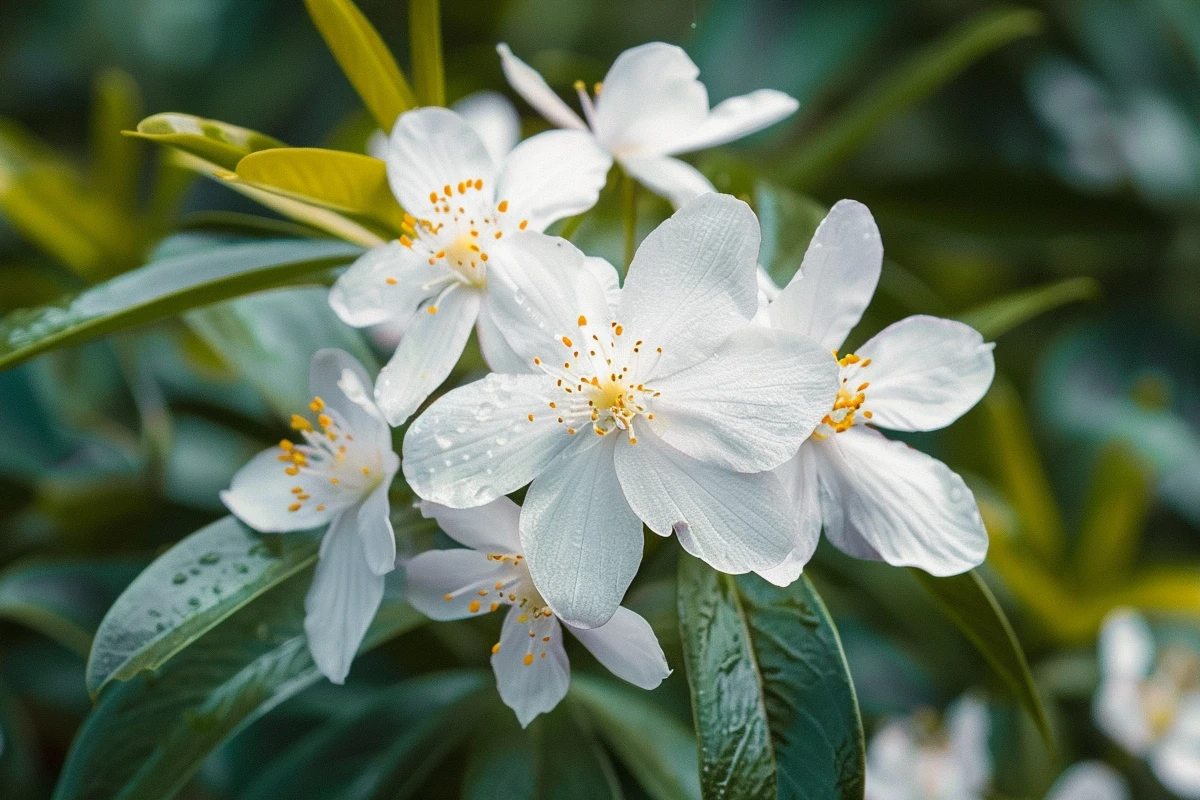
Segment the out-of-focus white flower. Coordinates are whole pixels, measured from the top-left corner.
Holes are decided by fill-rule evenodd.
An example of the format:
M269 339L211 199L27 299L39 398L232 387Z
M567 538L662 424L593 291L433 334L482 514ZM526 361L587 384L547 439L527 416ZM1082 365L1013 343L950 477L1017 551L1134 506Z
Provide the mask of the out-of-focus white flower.
M1127 783L1122 776L1106 764L1096 761L1088 761L1075 764L1062 773L1046 795L1046 800L1130 800L1130 791Z
M491 320L487 273L506 244L504 237L523 230L540 231L557 219L585 211L595 203L611 161L590 136L573 131L551 131L526 139L497 164L479 136L461 116L444 108L422 108L400 115L389 141L386 167L393 194L407 213L401 239L369 250L341 276L330 292L330 305L347 324L364 327L391 321L405 326L398 348L375 385L376 401L391 425L400 425L451 372L473 328L478 327L480 346L493 368L502 368L512 359Z
M726 195L709 194L691 202L644 239L622 289L611 266L586 258L567 241L543 236L512 237L513 263L505 265L493 294L495 320L519 358L521 374L495 374L447 393L411 424L405 440L403 469L411 487L423 498L461 509L486 504L531 482L521 514L520 531L531 574L550 609L572 625L595 628L612 617L642 558L642 522L660 535L676 534L684 548L721 571L737 573L774 566L793 548L794 520L784 484L772 470L790 458L834 400L837 366L826 351L805 336L752 324L758 303L756 268L759 238L758 222L746 204Z
M979 565L987 553L987 535L973 495L963 480L943 463L880 433L877 428L905 431L931 431L947 426L976 404L988 390L994 375L993 346L971 327L960 322L921 315L908 317L884 329L855 352L838 356L843 343L872 297L882 265L882 243L870 211L860 203L844 200L836 204L816 232L797 275L767 306L765 317L770 327L804 334L819 342L840 366L838 395L812 436L779 472L795 493L796 545L786 562L759 574L782 586L794 581L815 549L822 529L837 548L856 557L921 568L934 575L954 575Z
M545 118L561 128L591 130L599 142L631 176L678 207L698 195L716 190L698 170L673 156L723 144L764 129L797 111L798 101L779 91L763 89L724 101L710 109L706 87L697 79L700 70L681 48L656 41L624 51L613 63L602 84L596 84L594 101L581 81L576 86L586 122L552 91L540 74L515 56L506 44L498 45L504 71L511 86Z
M425 501L421 505L423 515L435 518L444 532L470 549L425 551L406 563L407 597L415 608L436 620L460 619L509 607L498 642L492 649L491 661L502 700L515 711L523 728L538 714L552 710L568 691L570 669L561 631L566 628L613 674L644 689L655 689L671 672L652 628L639 614L621 606L606 624L591 629L577 628L559 619L543 600L531 578L518 531L519 507L505 496L478 508L458 510Z
M1116 742L1132 754L1145 759L1164 786L1184 798L1200 798L1200 652L1178 643L1157 649L1150 628L1138 613L1130 609L1116 609L1108 615L1101 630L1099 647L1101 682L1093 701L1093 714L1099 726Z
M302 442L286 440L256 456L235 475L229 489L221 493L221 500L242 522L261 532L291 532L329 525L320 545L318 565L306 601L305 631L315 663L331 681L341 684L384 595L384 576L395 567L396 544L389 516L388 489L400 463L392 449L390 429L371 399L371 381L360 363L341 350L327 349L316 352L310 366L310 389L314 395L310 408L316 418L315 425L307 416L293 415L292 425Z

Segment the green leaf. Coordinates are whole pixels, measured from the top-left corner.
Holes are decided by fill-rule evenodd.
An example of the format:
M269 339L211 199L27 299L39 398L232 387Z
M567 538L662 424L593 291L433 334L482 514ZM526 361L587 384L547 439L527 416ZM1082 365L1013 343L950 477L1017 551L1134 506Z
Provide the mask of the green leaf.
M1153 494L1150 472L1131 448L1117 441L1102 450L1089 487L1079 537L1075 547L1074 565L1080 584L1093 590L1110 589L1128 579L1136 557Z
M417 99L392 55L375 29L357 7L349 0L304 0L311 17L341 68L382 130L390 132L397 117L402 113L417 106Z
M112 680L127 681L143 670L155 670L250 601L316 561L319 537L310 533L259 535L230 515L186 537L149 565L115 601L98 629L85 675L88 690L95 698Z
M207 756L224 741L275 706L320 679L303 632L303 601L311 579L311 570L297 574L238 611L165 664L157 674L142 672L127 682L111 685L84 723L68 755L54 796L55 800L168 800L189 780ZM389 592L359 652L367 650L422 623L425 619L398 599L398 580L389 580Z
M335 241L286 239L216 246L166 257L94 287L60 304L15 311L0 319L0 369L14 366L49 350L80 344L104 335L167 318L187 310L264 289L311 281L314 276L336 265L348 263L363 252L357 246Z
M943 611L960 629L982 655L1034 721L1047 747L1056 753L1056 745L1046 712L1032 678L1024 652L1007 617L988 587L974 570L956 576L937 578L915 568L910 568L910 573L935 597Z
M136 210L143 145L122 135L122 131L137 125L142 116L142 103L140 90L129 73L116 69L109 69L100 73L95 80L93 89L94 107L91 117L91 182L113 205L128 212Z
M1024 9L1008 8L984 12L938 39L884 78L803 144L784 166L782 171L787 181L807 186L816 183L830 170L868 141L894 116L923 101L980 59L1011 42L1037 33L1042 29L1044 17L1040 12Z
M958 315L959 320L974 327L988 340L994 340L1013 328L1042 314L1069 303L1096 298L1100 290L1099 284L1091 277L1081 277L1061 281L1008 295Z
M483 670L461 670L422 675L376 693L365 706L321 727L289 749L261 773L239 800L274 800L287 797L338 798L345 800L397 800L412 796L430 772L460 740L472 732L485 704L479 702L482 693L493 691L494 678Z
M123 561L29 561L13 565L0 574L0 616L26 625L86 657L92 644L93 635L100 623L103 612L138 573L145 562Z
M409 0L410 20L410 39L413 74L417 100L422 106L444 106L446 101L439 0Z
M679 566L678 597L681 633L700 746L702 786L705 797L784 797L809 796L861 800L864 791L865 747L856 697L837 631L816 591L804 575L787 588L776 587L755 575L729 576L717 572L695 558L683 556Z
M342 212L369 218L395 232L399 232L404 216L389 187L384 161L360 154L315 148L281 148L247 155L237 166L236 173L243 180L281 192L300 200Z
M240 159L251 153L267 149L286 147L282 142L259 132L216 120L207 119L185 114L171 112L153 115L138 123L136 131L125 131L126 135L144 139L173 147L204 160L222 169L234 171Z
M634 776L649 796L657 800L693 800L701 796L696 744L691 732L654 703L645 692L624 684L583 674L573 674L567 700L576 702L587 711L592 722L610 748Z

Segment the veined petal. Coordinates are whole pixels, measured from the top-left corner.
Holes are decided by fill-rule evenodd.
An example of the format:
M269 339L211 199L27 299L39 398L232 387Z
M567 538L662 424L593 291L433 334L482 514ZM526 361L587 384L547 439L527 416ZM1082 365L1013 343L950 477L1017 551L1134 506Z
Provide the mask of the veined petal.
M989 540L973 495L961 478L943 463L901 442L891 441L873 429L857 426L816 443L821 465L821 502L826 535L840 549L859 558L875 558L896 566L916 566L935 576L956 575L981 564L985 557Z
M1194 692L1181 699L1174 723L1152 755L1150 760L1153 771L1161 783L1173 792L1183 798L1200 798L1200 695Z
M506 616L501 632L499 645L491 657L491 662L497 681L497 688L504 703L514 710L521 725L525 727L538 715L552 710L566 694L570 678L570 666L563 643L563 635L558 620L553 615L535 616L528 610L513 606Z
M347 352L334 348L325 348L315 353L310 363L309 390L339 415L348 427L348 431L359 443L378 447L382 452L391 453L391 439L389 427L373 400L373 382L363 366Z
M477 336L481 352L488 366L493 372L513 374L538 372L532 363L520 357L510 345L496 323L495 316L492 310L494 293L489 293L482 304L476 325Z
M1142 616L1135 610L1128 608L1119 608L1110 612L1104 620L1099 637L1099 659L1103 680L1126 679L1137 681L1148 675L1153 663L1155 652L1154 640L1149 627Z
M1123 777L1108 765L1099 761L1087 761L1072 765L1060 775L1046 796L1046 800L1130 800L1131 796L1129 788Z
M502 496L484 505L474 508L458 509L428 501L421 501L420 508L423 517L435 519L442 531L462 545L484 553L514 555L523 554L519 532L520 507L510 499Z
M558 127L572 129L587 129L585 123L563 100L556 95L538 72L513 54L507 44L502 43L497 45L503 71L511 87L546 119Z
M566 625L567 629L595 656L597 660L618 677L641 688L648 690L656 688L671 672L661 647L651 627L643 617L622 606L615 613L608 622L597 628L583 629Z
M397 120L390 137L386 163L390 186L401 206L416 216L431 205L430 193L443 193L443 187L456 185L467 180L482 180L486 186L492 186L496 173L496 165L479 136L463 117L446 108L422 107L402 114Z
M703 124L709 113L707 89L697 79L699 69L681 48L660 42L652 42L625 51L618 56L606 75L595 106L594 126L597 137L613 152L641 155L662 155Z
M628 174L655 194L667 198L676 209L680 208L699 196L717 191L712 183L697 169L686 162L674 157L663 155L632 155L621 157L621 164Z
M618 321L650 347L661 347L663 351L656 374L668 374L707 358L725 338L754 317L758 298L756 270L760 236L757 218L746 204L727 195L709 194L693 200L648 235L636 252L623 286Z
M531 137L516 146L503 162L497 181L497 201L508 201L510 219L528 220L530 229L541 232L553 221L587 211L596 203L612 163L612 157L602 149L591 134L581 131L546 131Z
M917 314L890 325L857 350L857 355L872 362L869 371L862 371L862 377L870 381L867 406L873 414L872 422L880 427L906 431L929 431L947 426L976 404L989 389L994 375L993 343L986 343L976 330L961 322Z
M431 295L431 290L424 288L428 282L442 276L445 272L439 267L430 266L427 260L397 242L391 242L371 249L361 256L337 279L329 293L330 305L341 320L354 327L363 327L390 322L406 323L416 311L419 305Z
M741 472L755 472L775 468L792 457L832 406L837 393L838 365L829 352L808 337L749 324L726 339L708 359L654 380L654 388L661 396L652 401L653 420L649 423L663 440L690 457Z
M220 497L225 506L245 524L260 532L285 532L311 529L328 523L336 514L354 503L355 499L347 493L338 491L324 479L308 474L289 475L284 472L287 465L278 460L282 451L276 447L260 452L236 473L229 489L221 492ZM301 487L301 493L311 498L302 504L296 504L294 487ZM301 506L294 511L289 510L297 505Z
M813 236L799 270L788 285L770 305L770 314L772 326L809 335L830 351L840 349L849 333L858 322L874 294L881 272L883 249L879 232L868 207L852 200L842 200L834 205Z
M460 357L478 316L483 296L478 290L462 287L451 291L437 304L435 313L429 313L435 306L430 306L416 316L405 332L392 358L380 373L375 386L376 403L391 425L400 426L447 377Z
M411 424L403 443L403 470L408 483L421 498L458 508L482 506L525 485L538 475L573 439L557 421L547 405L555 396L554 379L543 375L492 375L452 391L437 400Z
M770 89L760 89L745 95L730 98L713 107L702 124L688 136L675 142L669 151L674 154L688 152L720 145L758 132L795 113L799 106L799 102L785 93Z
M819 494L819 480L815 455L816 444L811 439L802 444L795 456L775 470L788 491L796 525L794 544L792 551L782 563L772 568L757 571L760 576L778 586L788 586L802 575L803 568L811 559L819 542L822 524Z
M663 536L675 531L684 549L723 572L736 574L777 566L789 555L795 539L794 523L787 512L787 494L780 479L772 472L742 474L691 459L660 440L651 430L643 429L635 446L623 441L616 451L617 474L629 504L650 529Z
M439 621L461 619L488 612L492 602L478 592L491 593L497 583L505 583L513 577L516 569L511 564L490 560L486 553L465 549L426 551L404 562L406 582L405 595L409 603L422 614Z
M481 139L493 161L498 165L517 144L520 138L520 119L512 103L501 93L489 90L483 90L471 94L455 102L450 108L467 121Z
M527 493L520 517L521 539L533 582L552 610L567 623L580 628L594 628L607 623L616 611L642 560L642 525L626 501L614 467L613 454L618 438L614 435L589 448L569 447L534 480ZM596 437L589 431L581 435Z
M312 585L306 597L304 627L314 661L323 674L336 685L343 683L359 646L382 600L384 589L384 577L374 572L368 563L362 537L356 531L357 514L349 510L339 516L330 526L321 543L319 558Z
M363 501L359 508L357 524L358 534L362 539L365 557L370 568L376 575L384 575L395 569L396 553L396 545L394 532L390 519L390 508L388 496L392 476L398 466L398 459L394 454L389 452L394 461L386 479Z

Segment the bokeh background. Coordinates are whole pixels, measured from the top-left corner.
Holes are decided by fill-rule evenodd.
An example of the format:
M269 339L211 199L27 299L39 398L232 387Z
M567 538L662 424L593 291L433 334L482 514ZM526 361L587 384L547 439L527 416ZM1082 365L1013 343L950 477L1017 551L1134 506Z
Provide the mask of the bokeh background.
M1200 10L1192 0L1073 0L1039 5L1041 28L987 55L919 101L903 104L853 146L829 153L816 145L898 71L993 5L941 0L442 0L449 98L487 87L507 92L493 46L505 40L566 95L573 80L598 81L620 50L653 39L681 44L693 56L714 101L765 86L799 98L801 113L763 135L698 159L718 187L752 200L773 242L762 260L780 278L795 270L821 209L846 196L868 204L880 225L887 257L879 293L852 344L907 313L974 314L1000 296L1057 283L1060 304L999 337L997 386L982 405L945 433L910 439L970 477L994 539L986 574L1014 620L1060 735L1065 758L1104 757L1131 776L1137 798L1170 798L1144 767L1109 744L1090 719L1097 628L1109 608L1138 605L1163 625L1190 631L1200 620ZM240 464L277 434L267 401L247 377L183 326L166 324L118 340L55 353L0 375L0 797L48 797L75 731L91 707L82 678L89 637L115 595L158 550L222 514L216 494ZM260 130L293 145L361 147L372 126L298 0L5 0L0 15L0 198L14 190L20 148L46 148L79 168L99 196L122 182L87 169L97 146L115 135L113 108L138 97L142 114L179 110ZM997 789L1006 797L1039 797L1059 769L974 651L901 571L854 563L823 548L810 571L839 624L869 729L889 715L944 705L965 690L991 691L996 699ZM66 235L44 220L35 236L0 203L0 313L51 301L101 273L134 267L167 230L217 212L266 212L213 181L182 181L142 217L106 266L79 268ZM289 741L352 697L429 663L483 663L487 653L462 644L466 624L422 631L368 657L343 695L315 686L243 732L207 762L184 796L230 798ZM362 0L363 10L406 64L407 12L400 0ZM620 260L619 209L610 202L578 231L584 247ZM636 602L661 633L673 666L681 663L671 599L647 590ZM687 718L687 690L679 672L661 689ZM641 207L642 235L669 211L645 195ZM140 173L147 183L156 153L146 144ZM520 104L527 133L544 124Z

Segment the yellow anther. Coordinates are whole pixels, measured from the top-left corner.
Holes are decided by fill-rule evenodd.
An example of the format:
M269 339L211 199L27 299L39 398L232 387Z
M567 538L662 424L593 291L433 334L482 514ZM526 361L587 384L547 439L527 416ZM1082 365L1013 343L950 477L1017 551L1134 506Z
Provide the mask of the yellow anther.
M309 420L297 414L293 414L291 417L291 427L298 431L312 431L313 428Z
M573 88L578 92L585 92L587 87L586 88L586 83L582 80L576 80L573 85Z
M531 413L527 415L527 418L529 422L533 422L534 420L534 415Z
M489 608L489 612L495 612L498 608L500 603L496 602L492 602Z
M519 229L521 230L525 230L528 224L528 220L522 220L519 224Z
M453 600L453 595L448 593L444 595L444 600L448 602Z
M472 600L468 607L469 612L474 613L479 611L480 607L480 602L476 600Z
M294 512L298 511L302 507L302 503L294 503L289 505L288 509L290 512Z
M494 654L498 653L500 649L500 643L498 642L493 645L491 649L491 653Z
M503 200L498 204L497 208L499 212L503 213L507 212L509 204L507 200ZM499 238L498 234L496 238Z
M427 312L432 315L438 313L438 308L436 305L432 305L427 308Z
M363 475L368 475L370 474L370 470L369 468L364 466L363 468L362 466L362 471Z
M436 192L431 192L429 196L430 202L432 203L436 203L438 199L438 196Z
M523 663L527 666L532 665L534 658L532 653L528 653L524 656Z
M477 190L482 190L483 186L483 179L476 179L473 187Z
M336 477L331 477L330 479L330 483L334 485L338 485L341 481Z
M408 235L402 235L399 239L400 244L407 248L412 248L413 244L412 240L410 239Z
M528 614L522 614L516 620L517 624L523 624L527 623L528 619Z
M284 439L279 442L279 447L286 452L289 452L293 449L294 445L290 440Z
M317 511L324 511L326 507L323 505L317 505L316 508Z
M569 337L563 336L562 339L563 344L568 347L572 347L574 345Z
M582 327L587 325L587 318L583 315L578 316L577 324Z
M448 198L453 194L451 185L448 184L443 187L443 191L444 195Z
M284 473L290 476L296 476L299 472L299 468L295 466L292 466L285 468Z
M330 427L334 423L331 417L324 414L318 415L318 423L322 428L326 428Z

